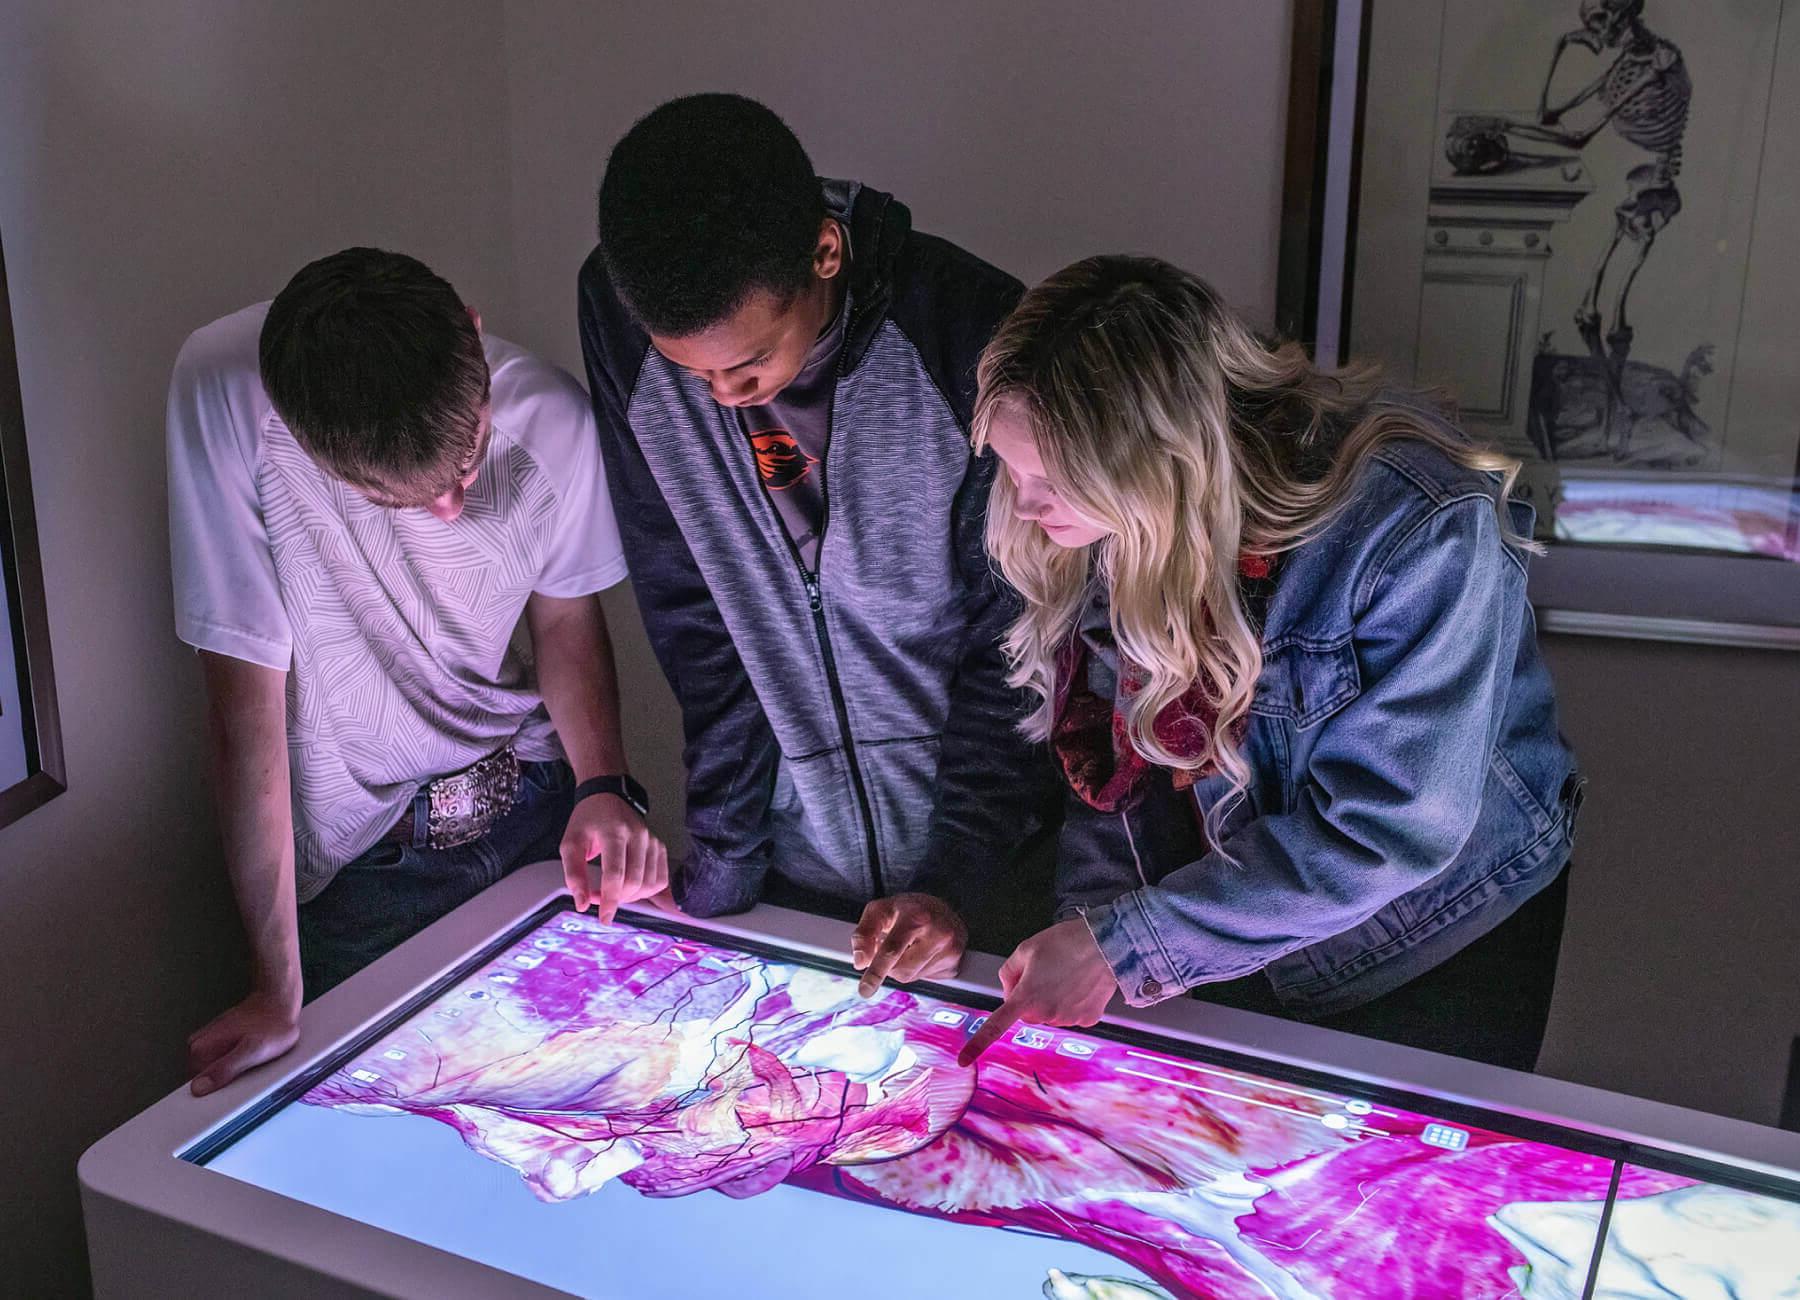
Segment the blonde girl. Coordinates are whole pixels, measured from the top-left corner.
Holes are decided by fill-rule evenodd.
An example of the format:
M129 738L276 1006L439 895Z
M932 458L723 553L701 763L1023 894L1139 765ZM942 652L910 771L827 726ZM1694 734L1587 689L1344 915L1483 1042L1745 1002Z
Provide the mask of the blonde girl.
M989 509L988 550L1026 604L1005 640L1014 680L1036 699L1023 730L1050 745L1071 789L1058 878L1059 922L1020 945L1001 971L1008 1001L970 1044L969 1058L1016 1022L1093 1024L1115 992L1139 1007L1194 988L1217 1000L1527 1069L1536 1058L1553 983L1579 779L1562 738L1525 591L1531 512L1507 498L1518 464L1472 444L1428 397L1391 388L1371 369L1321 370L1296 345L1264 342L1199 278L1153 258L1105 256L1078 262L1027 293L982 355L974 438L1004 462Z

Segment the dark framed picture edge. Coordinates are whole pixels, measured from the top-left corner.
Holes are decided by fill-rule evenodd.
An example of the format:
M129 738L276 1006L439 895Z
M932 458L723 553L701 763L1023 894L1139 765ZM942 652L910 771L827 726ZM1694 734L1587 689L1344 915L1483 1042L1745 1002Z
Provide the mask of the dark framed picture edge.
M4 250L0 246L0 565L4 566L8 624L12 631L14 656L20 679L20 700L27 773L24 780L0 790L0 828L10 824L67 789L43 578L31 483Z
M1274 324L1278 334L1304 342L1310 351L1314 342L1323 222L1324 136L1329 117L1329 90L1324 59L1326 15L1336 0L1294 0L1291 38Z
M1362 145L1368 30L1367 0L1294 0L1292 21L1274 324L1279 335L1302 342L1316 358L1322 341L1326 346L1325 363L1336 364L1349 329L1348 278L1354 266L1354 237ZM1346 66L1352 75L1349 133L1336 141L1338 173L1333 174L1335 107L1343 104L1337 74ZM1341 230L1342 243L1327 245L1335 225Z
M58 795L65 792L67 787L62 780L45 771L38 771L0 792L0 829L17 821Z
M1376 23L1373 0L1294 0L1274 320L1278 334L1301 342L1321 364L1335 365L1350 356L1352 302L1370 40ZM1800 651L1800 600L1775 605L1793 609L1793 620L1752 621L1666 608L1637 612L1587 607L1598 602L1571 601L1564 589L1547 592L1539 564L1534 569L1532 601L1542 633ZM1676 553L1658 548L1551 542L1551 556L1562 558L1561 569L1641 567L1645 556ZM1768 567L1782 562L1759 556L1712 552L1704 558L1710 584L1739 573L1761 590L1768 588ZM1797 462L1790 532L1800 527L1800 466ZM1345 74L1354 77L1353 93L1338 84ZM1346 130L1333 111L1354 114ZM1793 567L1794 582L1800 586L1800 564ZM1757 605L1769 608L1765 590Z

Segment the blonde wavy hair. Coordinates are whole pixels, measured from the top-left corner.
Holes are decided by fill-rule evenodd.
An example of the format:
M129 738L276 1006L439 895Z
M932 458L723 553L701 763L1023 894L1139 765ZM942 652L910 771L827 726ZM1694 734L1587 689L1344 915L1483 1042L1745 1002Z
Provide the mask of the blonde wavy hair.
M984 449L995 413L1012 407L1027 421L1052 487L1079 513L1110 531L1090 548L1066 550L1016 513L1009 475L997 474L987 520L987 549L1027 605L1004 639L1013 686L1029 688L1039 700L1021 730L1040 741L1052 731L1057 656L1072 637L1095 576L1109 588L1112 631L1122 655L1148 679L1124 707L1128 735L1145 759L1174 769L1217 769L1229 778L1232 790L1208 812L1209 836L1249 784L1250 771L1233 735L1249 711L1262 663L1260 640L1239 593L1241 555L1278 556L1318 534L1350 499L1365 461L1397 438L1427 442L1463 466L1498 476L1497 511L1507 544L1536 549L1511 526L1504 504L1520 468L1517 461L1469 443L1444 420L1436 398L1390 389L1374 367L1321 370L1294 343L1264 344L1201 279L1153 257L1099 256L1073 264L1026 293L980 357L972 440ZM1170 753L1152 731L1159 712L1197 685L1218 716L1203 754Z

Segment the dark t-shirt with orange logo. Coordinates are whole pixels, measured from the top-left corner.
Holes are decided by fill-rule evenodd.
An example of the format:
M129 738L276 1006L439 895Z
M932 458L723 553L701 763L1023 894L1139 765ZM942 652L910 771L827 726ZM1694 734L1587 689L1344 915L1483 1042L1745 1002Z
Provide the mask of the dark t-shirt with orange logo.
M847 294L832 326L817 340L797 378L768 404L737 408L740 425L752 445L762 483L782 520L798 556L808 572L816 572L825 508L824 473L839 355L844 341L849 302Z

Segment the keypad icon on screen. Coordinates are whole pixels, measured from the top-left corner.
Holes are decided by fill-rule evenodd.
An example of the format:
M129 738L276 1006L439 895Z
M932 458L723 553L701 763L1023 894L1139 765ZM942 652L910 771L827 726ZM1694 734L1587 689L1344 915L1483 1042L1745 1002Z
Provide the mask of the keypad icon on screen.
M1420 1134L1420 1140L1424 1144L1452 1151L1459 1151L1466 1148L1469 1138L1468 1131L1445 1125L1433 1123L1426 1125Z
M930 1018L931 1022L938 1025L948 1027L955 1027L961 1025L966 1018L966 1013L946 1008L941 1008L932 1012Z

